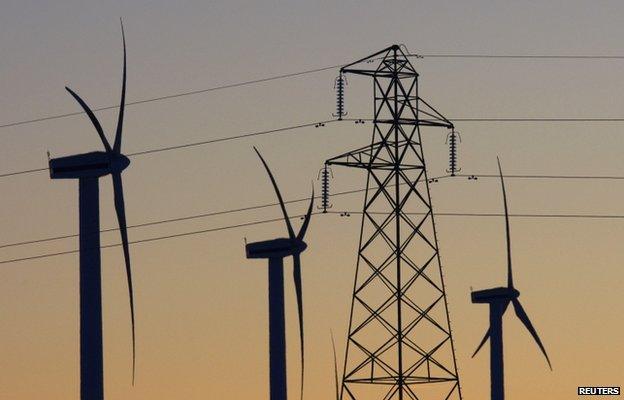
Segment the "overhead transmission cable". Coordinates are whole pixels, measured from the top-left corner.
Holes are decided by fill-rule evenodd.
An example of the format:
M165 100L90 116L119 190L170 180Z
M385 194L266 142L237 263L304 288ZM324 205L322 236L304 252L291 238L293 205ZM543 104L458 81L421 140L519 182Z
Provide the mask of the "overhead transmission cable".
M143 239L129 242L129 244L136 244L213 232L279 221L283 218L274 218L194 231ZM266 208L278 205L277 203L264 204L239 208L155 221L128 226L128 228L136 228L180 221L191 220L206 217ZM511 217L522 218L591 219L624 219L624 215L614 214L562 214L517 213L508 215ZM433 215L447 217L498 217L505 215L501 213L471 212L435 212ZM80 250L65 251L11 259L0 261L0 264L5 264L77 253ZM532 179L590 179L595 178L590 176L522 175L508 175L507 178ZM5 248L31 244L47 242L79 236L76 233L41 239L6 244L0 246L0 248ZM338 214L342 216L353 214L362 214L362 211L327 211L326 214ZM356 189L334 193L330 196L338 196L362 192L368 189ZM286 204L308 201L309 197L286 201ZM624 177L608 176L599 176L598 179L624 179ZM120 246L121 243L100 246L104 249ZM438 177L431 178L432 181L451 177L450 174ZM102 229L100 232L108 232L118 230L118 228ZM481 177L500 177L497 175L477 175ZM408 213L406 215L425 215L425 213ZM290 217L293 219L302 217L303 215ZM322 214L325 212L316 212L315 214ZM374 190L374 187L367 190ZM368 214L375 214L374 211Z
M258 205L197 214L186 216L153 221L126 226L130 229L153 226L174 222L178 222L198 219L215 216L250 211L276 206L280 203L268 203ZM0 249L42 243L71 238L80 236L77 234L66 234L56 236L38 239L15 242L0 245ZM367 189L355 189L353 190L343 191L330 194L330 196L339 196L363 192ZM309 201L309 197L285 201L284 204L291 204L305 201ZM103 233L116 231L120 228L116 227L99 230ZM444 176L435 178L441 180ZM319 195L314 198L322 197Z
M142 243L151 242L169 239L195 235L249 226L274 222L279 221L283 221L283 218L274 218L265 220L255 221L220 227L188 232L181 233L162 236L132 241L127 243L131 245ZM0 264L8 264L23 261L39 259L71 254L80 253L79 249L72 250L53 253L48 253L37 255L0 261ZM122 243L114 243L100 246L100 249L105 249L122 246ZM290 217L292 219L303 217L304 214ZM311 214L318 214L316 211Z
M335 64L337 65L328 66L262 78L215 86L202 89L193 90L138 100L126 103L126 106L131 106L167 100L227 89L240 87L289 78L330 70L342 67L345 64ZM415 54L409 53L405 56L419 58L466 58L499 59L540 59L577 60L619 60L624 59L624 56L618 55L555 55L551 54L533 55L517 55L509 54L505 55L487 54L457 54L429 53ZM0 125L0 129L70 117L82 114L84 112L71 112L67 113L39 117L30 119L6 123ZM94 112L104 111L117 108L118 104L113 106L106 106L93 109Z
M218 227L169 235L155 237L128 242L131 245L183 237L191 236L208 233L275 222L283 221L283 218L274 218ZM514 214L509 214L509 217L520 218L549 219L624 219L624 215L616 214L558 214L516 213ZM26 257L3 260L0 261L0 265L64 255L79 253L79 249L52 253L47 253ZM441 212L435 212L434 216L457 217L501 217L505 214L499 213ZM327 214L361 214L363 211L347 211L343 212L333 211L328 211ZM111 248L121 246L121 243L105 245L100 246L101 249ZM408 215L424 215L427 213L405 213ZM291 219L300 218L305 215L302 214L290 217ZM315 215L324 213L320 211L311 213Z
M278 203L268 203L218 211L214 211L184 216L146 222L132 225L128 225L128 229L132 229L152 226L175 222L179 222L230 214L267 208L280 205ZM504 177L510 179L562 179L585 180L624 180L624 176L584 176L562 175L517 175L511 174ZM78 237L78 234L67 234L43 238L3 244L0 244L0 249L49 242L76 237ZM364 192L367 189L354 189L352 190L342 191L328 194L328 196L335 197ZM499 178L501 176L494 174L459 174L455 177ZM310 201L308 197L285 201L285 204L292 204L306 201ZM451 178L451 174L429 178L432 182L447 178ZM117 231L118 227L99 230L102 233ZM314 197L322 200L322 195L319 195ZM373 190L376 188L371 188L368 190Z
M324 71L341 67L341 65L330 66L273 76L270 77L227 84L201 89L160 96L125 103L125 107L172 99L205 93L221 90L239 87L288 78ZM25 120L2 124L0 128L5 128L58 119L80 115L85 112L80 111L74 112L47 116ZM96 112L119 108L117 105L94 108L92 111Z
M143 150L127 154L130 157L157 153L212 144L251 137L257 136L274 134L309 127L320 127L326 124L335 122L344 121L358 122L365 121L373 121L370 119L330 119L267 130L250 132L237 135L183 144ZM624 122L624 117L620 118L454 118L448 119L453 122ZM9 172L0 174L0 178L43 172L49 169L46 167Z
M426 53L418 54L410 53L405 56L420 58L465 58L498 59L536 59L567 60L624 60L624 55L584 55L580 54L574 55L535 54L496 54L474 53L454 53Z
M144 150L126 154L129 157L139 156L180 149L207 145L234 140L264 135L275 134L307 127L317 126L338 121L333 119L332 119L313 122L261 131L255 131L238 135L207 140L183 144ZM48 171L47 167L43 168L40 168L17 171L0 174L0 178L10 177L13 176Z

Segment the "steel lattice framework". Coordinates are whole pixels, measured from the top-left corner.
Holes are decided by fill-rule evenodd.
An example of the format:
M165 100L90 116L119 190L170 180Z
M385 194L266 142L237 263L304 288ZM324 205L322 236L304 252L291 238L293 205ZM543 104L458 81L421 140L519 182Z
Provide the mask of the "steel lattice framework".
M342 400L462 399L436 234L420 130L421 126L453 128L452 123L419 97L417 73L399 46L395 45L341 68L341 72L373 77L374 93L374 126L371 144L330 159L325 163L365 169L368 174L352 303L341 393Z

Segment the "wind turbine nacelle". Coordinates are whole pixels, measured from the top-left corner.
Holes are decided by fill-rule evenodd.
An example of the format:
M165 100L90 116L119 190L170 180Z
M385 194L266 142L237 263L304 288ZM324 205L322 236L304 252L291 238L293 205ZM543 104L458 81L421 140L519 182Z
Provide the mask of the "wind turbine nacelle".
M284 238L277 239L246 244L246 255L248 259L258 259L279 258L283 258L295 255L303 252L307 248L307 244L300 240Z
M492 303L498 301L508 301L517 298L520 294L515 288L502 287L488 289L476 291L471 293L471 297L472 303Z
M57 158L49 160L50 179L68 179L95 178L122 171L129 166L130 160L124 155L99 151Z

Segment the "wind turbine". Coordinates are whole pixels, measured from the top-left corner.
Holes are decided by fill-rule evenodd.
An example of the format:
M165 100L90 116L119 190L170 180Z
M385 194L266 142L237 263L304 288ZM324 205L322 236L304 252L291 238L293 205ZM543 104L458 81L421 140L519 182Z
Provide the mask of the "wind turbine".
M135 359L136 348L135 340L134 301L122 180L121 173L130 164L130 160L121 153L122 130L124 114L126 83L126 50L124 30L122 23L123 59L123 77L120 106L114 143L111 147L96 116L83 99L68 87L66 89L82 107L92 122L104 146L105 150L51 159L49 165L51 179L78 179L79 185L80 299L80 334L81 400L100 400L104 399L103 388L102 302L101 281L99 205L99 178L111 174L114 192L114 201L121 237L128 285L132 327L133 379L134 385Z
M537 333L524 309L518 299L520 293L513 285L511 254L510 228L506 194L502 170L498 159L498 164L501 181L505 215L506 231L508 277L507 287L500 287L472 292L471 297L473 303L484 303L489 304L489 311L490 327L474 353L472 357L476 355L488 339L490 339L490 359L491 393L491 400L504 400L504 374L503 351L502 318L509 304L511 303L517 316L531 334L546 359L551 370L552 368L548 355Z
M266 162L258 150L254 148L268 174L276 193L284 218L288 232L288 238L282 238L246 244L246 258L251 259L268 259L269 303L269 345L270 367L270 400L287 400L286 348L284 304L284 297L283 258L293 256L293 275L297 301L300 336L301 366L301 397L303 397L304 355L304 339L301 270L300 255L308 246L303 240L309 224L313 206L314 194L313 189L308 209L299 233L295 235L281 194L274 177Z

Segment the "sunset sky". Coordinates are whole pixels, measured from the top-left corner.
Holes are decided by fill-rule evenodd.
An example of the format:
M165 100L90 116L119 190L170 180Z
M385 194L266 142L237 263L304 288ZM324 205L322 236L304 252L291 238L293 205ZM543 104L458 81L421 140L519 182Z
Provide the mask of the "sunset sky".
M119 18L123 16L128 52L128 103L351 62L396 43L417 54L562 55L624 55L624 4L620 1L290 1L58 1L4 0L0 9L0 174L47 167L46 150L54 157L103 149L86 115L8 126L17 122L81 111L63 86L74 88L94 109L119 103L122 59ZM284 223L269 223L131 245L137 321L137 378L132 388L130 318L121 248L102 249L106 399L114 400L217 399L268 400L268 334L266 262L245 259L244 242L286 236ZM624 180L507 179L510 213L618 215L623 218L511 218L515 280L522 302L548 350L554 368L551 372L530 336L510 310L504 321L507 399L575 399L577 386L623 386L624 356L624 250ZM124 177L128 225L274 203L274 192L251 146L258 146L271 166L287 200L305 198L325 159L370 143L371 125L347 121L133 157ZM423 58L411 60L420 74L420 95L448 118L624 118L624 59ZM0 400L79 399L78 296L78 254L0 264ZM295 77L135 105L126 108L123 151L132 153L332 119L335 105L333 86L337 68ZM498 155L507 174L623 177L624 122L456 122L461 139L458 162L463 174L495 174ZM499 217L437 216L436 222L464 399L489 399L488 346L474 359L470 357L488 326L487 306L470 303L470 291L505 284L504 221ZM307 358L305 399L333 399L333 366L330 329L334 334L340 360L344 355L360 224L357 214L348 218L332 215L314 215L307 237L309 248L302 256ZM45 171L0 178L0 245L78 233L78 183L53 180ZM500 213L503 208L497 179L454 177L430 186L435 212ZM133 229L128 232L132 241L216 228L281 217L277 206ZM289 394L295 399L299 389L297 319L290 263L286 263ZM372 85L369 78L351 76L345 97L349 118L372 118ZM445 176L448 160L445 129L423 129L429 176ZM0 261L77 249L78 240L74 237L50 242L0 248ZM332 192L359 189L365 185L365 173L333 167ZM110 177L100 183L101 228L116 228ZM361 211L362 193L332 198L333 211ZM117 109L97 113L112 142ZM119 232L102 233L102 244L119 243ZM304 213L306 203L290 204L291 215Z

